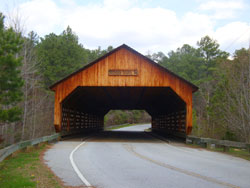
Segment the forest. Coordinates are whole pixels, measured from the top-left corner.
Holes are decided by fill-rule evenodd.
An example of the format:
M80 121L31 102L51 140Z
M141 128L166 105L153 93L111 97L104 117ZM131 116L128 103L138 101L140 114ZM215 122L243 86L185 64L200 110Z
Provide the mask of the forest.
M53 33L40 37L32 30L26 36L17 20L13 20L11 26L6 27L4 14L0 13L0 148L21 141L35 138L51 134L55 131L53 124L53 114L54 96L48 87L54 83L113 49L112 45L105 49L87 49L79 41L77 34L73 32L69 26L58 35ZM199 90L194 94L193 101L193 129L192 134L198 136L239 141L250 143L250 49L238 49L232 54L222 51L217 41L208 36L204 36L193 46L186 44L165 54L161 52L145 55L157 63L198 86ZM144 111L132 110L118 110L116 111L110 111L105 117L105 124L109 125L129 123L137 123L150 122L150 116Z

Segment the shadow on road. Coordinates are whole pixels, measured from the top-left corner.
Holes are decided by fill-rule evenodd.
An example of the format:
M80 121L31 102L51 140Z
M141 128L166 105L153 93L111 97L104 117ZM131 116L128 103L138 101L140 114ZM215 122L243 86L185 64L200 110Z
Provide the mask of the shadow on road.
M89 143L90 142L130 142L138 143L136 142L145 143L157 143L162 142L162 141L151 136L148 133L136 131L101 131L103 132L94 133L82 134L78 134L67 136L62 138L63 141L79 141L87 139Z
M172 141L177 141L179 140L175 138L167 135L160 135L143 132L135 131L121 131L115 130L117 131L104 131L96 133L82 134L77 134L65 137L61 140L68 141L81 141L87 139L89 143L90 142L121 142L140 143L156 143ZM178 141L182 142L184 141L180 140Z
M103 131L105 132L101 132L97 135L92 138L93 139L87 140L90 142L122 142L139 143L137 142L144 143L156 143L163 142L151 136L148 133L135 131Z

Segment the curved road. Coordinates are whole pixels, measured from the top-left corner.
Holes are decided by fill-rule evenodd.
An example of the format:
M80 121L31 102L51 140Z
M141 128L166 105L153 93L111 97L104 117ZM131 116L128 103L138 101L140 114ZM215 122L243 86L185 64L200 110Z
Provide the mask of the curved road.
M56 143L45 154L44 158L47 164L54 172L59 177L65 182L65 185L74 186L84 186L84 184L78 176L73 168L69 157L73 150L76 149L72 155L73 160L81 175L93 186L99 188L172 188L189 188L201 188L226 187L235 188L237 187L250 188L250 162L242 159L219 153L207 151L203 149L188 148L184 144L176 143L169 144L157 139L142 131L151 125L138 125L136 126L123 128L115 131L103 132L86 139L83 144L83 138L77 138Z

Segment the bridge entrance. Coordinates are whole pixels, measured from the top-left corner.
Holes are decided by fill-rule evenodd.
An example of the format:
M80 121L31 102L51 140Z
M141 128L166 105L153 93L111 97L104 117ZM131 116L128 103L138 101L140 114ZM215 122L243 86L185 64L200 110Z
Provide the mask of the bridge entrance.
M152 118L152 130L165 132L182 134L184 136L191 133L192 127L192 95L198 88L194 85L159 65L126 45L122 45L104 56L91 63L60 81L50 87L55 93L55 103L54 124L57 132L61 132L65 134L82 131L98 131L104 129L104 116L111 110L121 109L128 110L146 110Z

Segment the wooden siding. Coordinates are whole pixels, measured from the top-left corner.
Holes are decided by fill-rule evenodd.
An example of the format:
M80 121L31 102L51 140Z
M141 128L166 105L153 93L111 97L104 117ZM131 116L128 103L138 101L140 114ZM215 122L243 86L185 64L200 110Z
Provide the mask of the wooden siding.
M62 101L73 91L79 86L96 86L127 87L125 86L134 87L170 87L186 104L186 132L189 133L191 129L192 125L192 93L194 89L191 85L161 68L157 65L155 65L150 62L145 58L125 48L120 48L120 49L85 69L72 75L68 78L53 86L52 89L55 93L55 101L54 122L56 129L60 131L61 125L62 112L61 105ZM120 70L118 69L129 70L138 70L138 75L134 76L112 76L108 75L109 70Z

